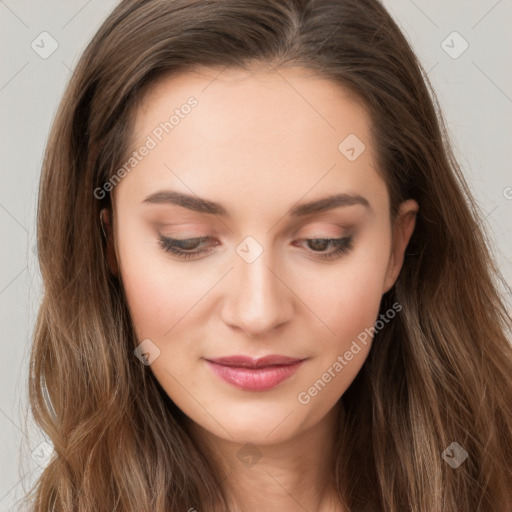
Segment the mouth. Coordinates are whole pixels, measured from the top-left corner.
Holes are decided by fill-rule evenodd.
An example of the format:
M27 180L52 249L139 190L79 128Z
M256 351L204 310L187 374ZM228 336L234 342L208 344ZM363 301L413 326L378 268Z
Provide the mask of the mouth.
M271 355L260 358L253 358L246 356L231 356L205 360L213 373L225 381L234 386L247 391L266 391L274 388L279 384L292 376L306 359L296 358L279 355Z

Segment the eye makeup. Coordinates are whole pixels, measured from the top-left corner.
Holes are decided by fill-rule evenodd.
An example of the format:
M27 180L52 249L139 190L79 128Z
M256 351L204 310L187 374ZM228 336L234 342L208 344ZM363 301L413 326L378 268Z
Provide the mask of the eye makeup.
M171 254L179 259L184 260L197 259L204 254L208 254L213 251L215 246L220 244L214 240L212 244L204 246L205 243L212 239L208 236L183 239L179 239L171 238L160 235L158 241L161 248L166 252ZM338 258L352 250L353 246L353 235L340 238L312 238L298 240L306 243L309 248L305 250L310 254L322 260L332 260ZM333 250L328 251L329 247Z

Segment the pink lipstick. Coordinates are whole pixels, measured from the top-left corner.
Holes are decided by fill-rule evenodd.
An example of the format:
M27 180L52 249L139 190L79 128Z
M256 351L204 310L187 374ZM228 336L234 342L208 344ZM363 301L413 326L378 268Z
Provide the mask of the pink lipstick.
M305 359L294 358L280 355L270 355L259 358L253 358L241 355L234 355L234 356L206 359L208 365L215 374L227 382L241 389L249 391L264 391L272 389L285 380L292 376L299 368L301 364Z

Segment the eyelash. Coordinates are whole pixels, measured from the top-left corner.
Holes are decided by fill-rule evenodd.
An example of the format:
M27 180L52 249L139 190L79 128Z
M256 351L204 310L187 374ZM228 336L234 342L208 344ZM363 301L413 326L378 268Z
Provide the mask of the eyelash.
M159 236L159 244L163 250L176 256L180 259L185 260L201 255L210 251L210 247L192 251L184 250L178 246L183 243L197 242L198 243L209 240L209 237L201 237L186 239L175 239ZM347 237L330 239L329 238L302 239L308 242L316 242L321 241L334 246L335 250L329 253L323 253L316 251L310 251L324 260L330 260L338 258L345 254L349 253L353 247L352 245L353 235Z

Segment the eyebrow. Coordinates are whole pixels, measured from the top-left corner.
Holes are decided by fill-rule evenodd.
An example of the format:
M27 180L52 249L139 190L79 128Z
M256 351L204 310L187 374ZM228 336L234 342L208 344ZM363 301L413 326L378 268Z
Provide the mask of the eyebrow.
M152 204L167 204L180 206L196 212L210 214L225 217L229 216L227 209L220 204L203 198L170 190L162 190L149 195L141 202ZM357 205L362 205L371 211L372 209L368 200L359 194L347 193L339 193L305 203L297 204L290 210L289 215L293 217L299 217L324 212L339 207L343 207Z

